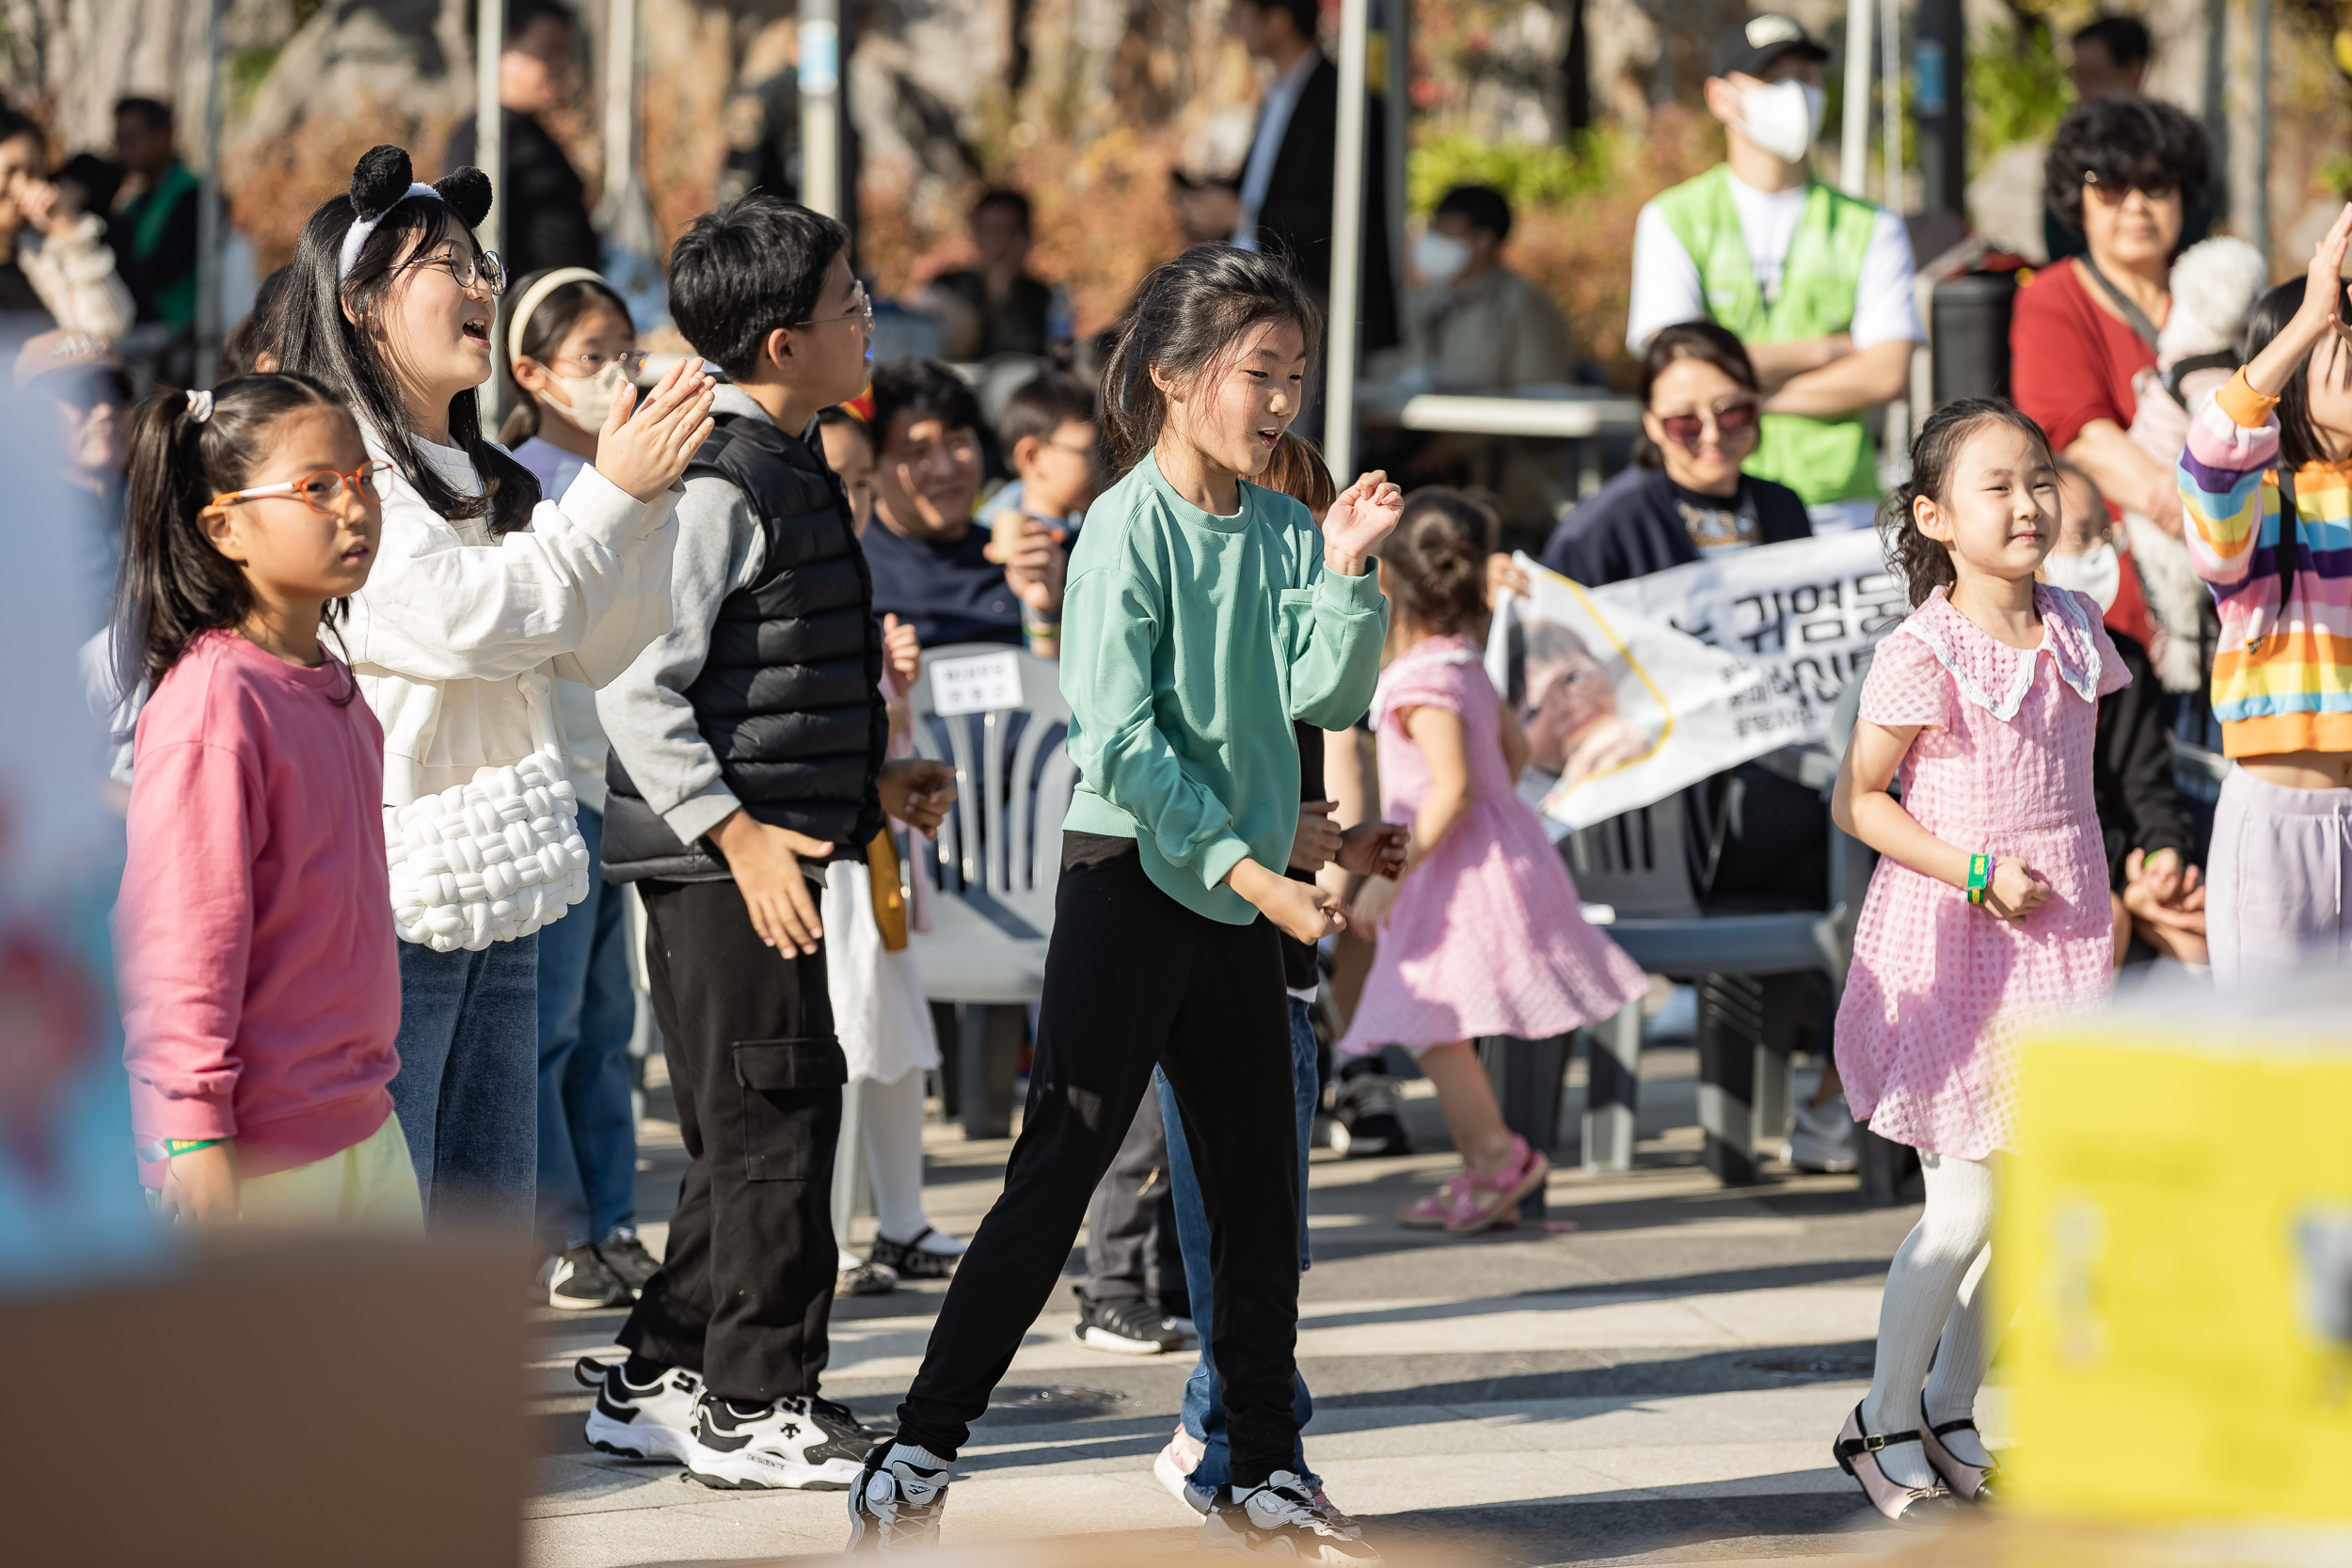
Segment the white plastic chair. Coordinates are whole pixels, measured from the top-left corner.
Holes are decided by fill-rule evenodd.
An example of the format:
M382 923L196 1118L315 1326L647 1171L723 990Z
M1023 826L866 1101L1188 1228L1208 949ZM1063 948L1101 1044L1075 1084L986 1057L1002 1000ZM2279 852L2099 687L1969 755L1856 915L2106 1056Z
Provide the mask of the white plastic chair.
M959 1007L958 1099L968 1136L1006 1135L1025 1009L1040 1001L1061 851L1061 824L1078 776L1064 745L1071 711L1059 689L1057 664L1000 643L963 643L925 650L925 674L911 694L916 753L953 765L959 794L933 844L917 839L909 859L911 874L925 879L932 929L911 934L910 943L929 1000ZM1010 657L1019 672L1021 705L984 713L941 716L936 711L931 676L941 666L972 657Z

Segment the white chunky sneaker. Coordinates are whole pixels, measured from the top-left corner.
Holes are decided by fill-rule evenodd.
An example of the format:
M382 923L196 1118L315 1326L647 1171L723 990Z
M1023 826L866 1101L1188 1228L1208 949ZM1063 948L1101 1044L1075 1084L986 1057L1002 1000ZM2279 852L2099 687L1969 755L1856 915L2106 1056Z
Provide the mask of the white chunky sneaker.
M872 1440L839 1407L801 1398L784 1398L770 1405L743 1407L707 1395L697 1402L693 1430L685 1459L689 1479L719 1489L845 1490L855 1481Z
M1204 1445L1190 1437L1180 1422L1167 1446L1154 1460L1153 1475L1175 1499L1185 1504L1197 1515L1203 1514L1207 1502L1207 1493L1191 1485L1190 1477L1203 1456Z
M601 1363L585 1356L575 1364L575 1377L582 1386L598 1391L586 1421L586 1441L595 1449L621 1456L671 1461L684 1461L690 1444L695 1405L701 1391L700 1376L684 1369L671 1368L646 1387L634 1386L626 1380L623 1362Z
M870 1451L848 1498L851 1530L846 1552L851 1556L894 1556L929 1550L937 1544L941 1516L949 1487L946 1471L890 1459L895 1445L881 1445Z
M1326 1568L1379 1568L1384 1560L1377 1551L1360 1539L1350 1537L1315 1510L1309 1488L1292 1472L1277 1471L1262 1485L1245 1492L1229 1485L1212 1502L1198 1543L1202 1554L1236 1556L1263 1554Z

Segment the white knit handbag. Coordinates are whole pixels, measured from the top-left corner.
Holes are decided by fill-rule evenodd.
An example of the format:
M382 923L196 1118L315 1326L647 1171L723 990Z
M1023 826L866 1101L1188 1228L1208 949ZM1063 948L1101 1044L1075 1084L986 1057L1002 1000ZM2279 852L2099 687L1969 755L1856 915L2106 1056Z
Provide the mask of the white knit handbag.
M395 925L401 939L443 952L485 949L491 942L517 940L562 917L588 895L590 855L577 824L578 801L554 727L548 676L536 672L519 677L537 749L512 766L483 766L470 781L383 812Z

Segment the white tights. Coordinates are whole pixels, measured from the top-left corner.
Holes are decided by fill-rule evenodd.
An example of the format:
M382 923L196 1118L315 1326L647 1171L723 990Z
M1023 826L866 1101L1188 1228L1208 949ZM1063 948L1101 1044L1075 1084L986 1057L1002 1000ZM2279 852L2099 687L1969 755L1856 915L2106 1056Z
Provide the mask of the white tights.
M922 1202L922 1136L925 1116L925 1072L911 1069L890 1084L865 1079L860 1089L862 1129L875 1199L879 1235L896 1242L909 1242L929 1227Z
M1882 1308L1874 1379L1862 1412L1866 1433L1911 1431L1920 1426L1922 1385L1928 1418L1933 1425L1972 1416L1990 1352L1984 1322L1994 1177L1988 1164L1921 1152L1927 1205L1890 1265ZM1906 1443L1882 1450L1878 1460L1888 1478L1901 1485L1929 1486L1938 1481L1919 1444ZM1963 1430L1943 1439L1957 1459L1975 1465L1990 1463L1972 1433Z

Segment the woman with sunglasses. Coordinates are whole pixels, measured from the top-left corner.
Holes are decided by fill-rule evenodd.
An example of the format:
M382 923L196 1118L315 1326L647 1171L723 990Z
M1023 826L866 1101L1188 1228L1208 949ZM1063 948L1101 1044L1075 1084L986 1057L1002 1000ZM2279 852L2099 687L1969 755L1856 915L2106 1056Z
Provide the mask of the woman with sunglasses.
M2196 120L2169 103L2139 98L2104 98L2078 103L2060 123L2045 164L2045 202L2055 216L2085 236L2088 253L2043 268L2015 297L2010 332L2010 391L2017 405L2042 427L2058 455L2085 472L2123 512L2147 517L2174 540L2183 533L2183 509L2174 471L2136 446L2127 434L2138 407L2133 377L2157 362L2156 336L2170 309L2170 269L2183 239L2185 214L2201 204L2210 178L2205 137ZM2151 630L2141 618L2122 627L2146 641ZM2133 620L2137 605L2124 602L2123 620Z
M379 146L359 161L350 191L314 212L298 244L279 347L283 369L317 377L352 409L373 457L391 465L378 562L364 591L354 595L348 637L357 684L386 732L382 805L394 810L525 762L551 727L558 755L569 750L548 697L549 676L602 686L670 626L668 585L676 481L710 429L711 382L688 359L643 399L622 388L597 435L595 466L575 478L559 503L542 499L536 477L483 434L475 392L493 375L494 307L505 281L496 255L478 248L471 233L489 207L490 182L478 169L461 169L434 185L414 183L405 150ZM537 1162L537 924L548 917L534 897L528 924L485 898L477 883L465 927L437 930L428 918L453 905L398 911L402 1006L394 1095L431 1220L467 1213L518 1231L531 1223Z
M1544 549L1543 564L1582 585L1596 586L1642 576L1731 550L1811 536L1812 530L1803 499L1786 485L1744 474L1741 466L1757 449L1762 400L1756 372L1740 338L1710 321L1669 325L1653 335L1645 350L1640 383L1644 430L1629 467L1561 522Z

